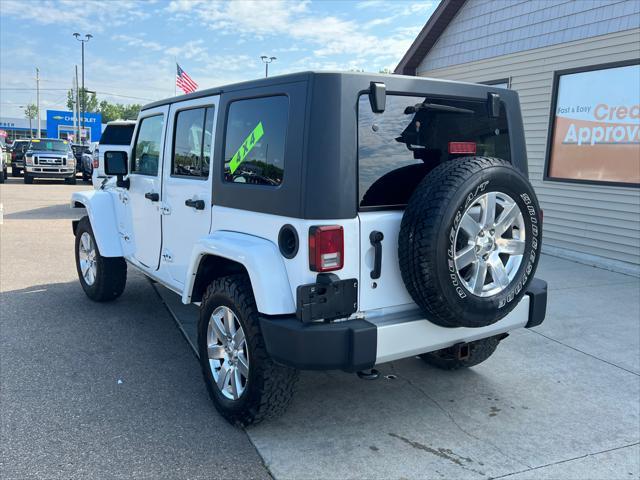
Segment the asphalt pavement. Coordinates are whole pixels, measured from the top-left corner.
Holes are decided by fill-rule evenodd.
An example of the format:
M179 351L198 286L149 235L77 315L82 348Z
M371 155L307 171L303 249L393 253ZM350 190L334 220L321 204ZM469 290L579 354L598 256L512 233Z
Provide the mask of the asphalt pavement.
M98 304L87 299L78 283L74 264L71 219L84 213L68 208L71 192L85 187L38 181L32 186L10 177L7 184L0 185L0 201L3 207L3 223L0 230L0 479L136 478L269 478L269 473L245 432L227 424L216 412L207 395L195 356L149 282L130 268L125 294L112 304Z
M472 369L454 372L436 370L415 357L381 366L381 379L368 382L342 372L303 372L290 410L283 417L240 431L221 420L209 401L194 354L185 338L192 335L196 307L181 305L176 295L151 284L131 269L124 296L110 304L95 304L86 298L76 279L70 220L83 212L68 209L68 198L76 188L58 183L25 185L13 179L0 187L5 222L0 227L0 406L1 478L267 478L270 474L277 479L423 479L483 478L534 479L640 479L640 279L548 256L542 258L538 276L550 283L549 308L546 323L534 329L514 332L488 361Z

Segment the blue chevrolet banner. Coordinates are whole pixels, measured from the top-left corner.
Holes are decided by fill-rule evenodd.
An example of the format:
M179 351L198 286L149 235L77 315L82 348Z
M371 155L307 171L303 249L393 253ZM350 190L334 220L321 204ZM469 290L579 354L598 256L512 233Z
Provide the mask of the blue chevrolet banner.
M72 138L77 141L74 136L74 119L73 112L67 111L47 110L47 137L52 138ZM102 118L100 113L94 113L86 112L84 116L84 129L87 142L100 141Z

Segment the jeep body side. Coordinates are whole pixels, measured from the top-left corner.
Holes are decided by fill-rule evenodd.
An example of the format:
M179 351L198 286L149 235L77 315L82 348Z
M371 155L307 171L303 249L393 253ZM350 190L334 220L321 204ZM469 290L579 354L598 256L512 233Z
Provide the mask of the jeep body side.
M215 405L229 420L245 424L261 420L253 384L280 377L288 396L297 369L340 369L355 373L395 359L438 352L437 362L452 356L451 368L472 365L487 357L508 331L541 323L546 309L546 283L533 279L541 240L540 212L528 182L525 143L517 93L489 86L391 75L304 72L207 90L149 104L141 110L127 155L100 149L101 165L112 178L101 189L73 194L71 206L86 208L87 218L74 223L79 278L88 296L97 300L111 300L123 292L127 263L180 295L183 302L201 305L200 353L204 376ZM444 260L431 268L419 256L431 249ZM467 138L446 137L457 125L469 125L457 132ZM401 163L390 168L384 158L398 158ZM451 199L429 213L444 196ZM257 371L264 377L254 381L249 373ZM422 230L435 233L421 241ZM445 292L435 296L432 284Z

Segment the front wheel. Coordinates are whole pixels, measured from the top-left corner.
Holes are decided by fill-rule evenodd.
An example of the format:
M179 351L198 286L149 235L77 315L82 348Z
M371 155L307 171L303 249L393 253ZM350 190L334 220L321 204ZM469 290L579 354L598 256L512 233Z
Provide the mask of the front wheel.
M246 275L234 275L213 280L202 299L198 329L198 348L201 367L208 392L216 408L223 417L233 424L244 426L257 423L267 418L275 417L285 411L291 400L298 373L295 369L276 364L268 355L260 329L257 309L249 280Z
M24 184L33 184L33 177L25 172L24 175L23 180Z
M77 270L81 285L87 296L94 301L103 302L114 300L122 294L126 283L127 267L125 260L121 257L101 257L88 217L84 216L79 222L76 230L75 255Z
M21 171L20 169L16 167L12 167L12 177L17 177L21 176Z
M76 179L75 174L73 177L69 177L64 179L64 183L68 185L75 185L76 183Z

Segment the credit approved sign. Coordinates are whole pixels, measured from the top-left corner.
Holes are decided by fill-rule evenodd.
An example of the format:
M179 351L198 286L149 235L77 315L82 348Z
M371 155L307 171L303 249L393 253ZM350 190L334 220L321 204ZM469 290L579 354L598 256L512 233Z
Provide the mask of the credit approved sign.
M552 178L640 184L640 88L640 64L566 74L559 77L548 172L548 176Z

